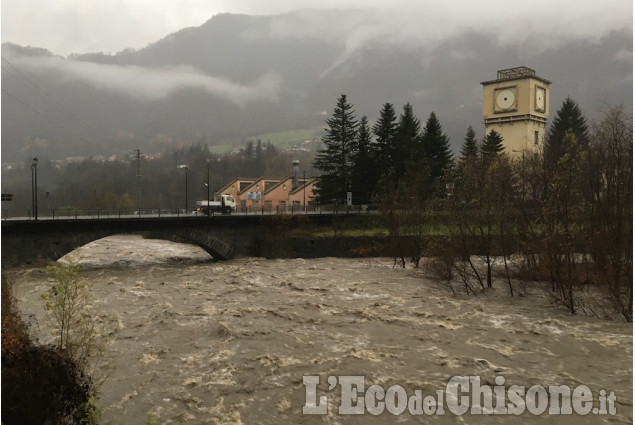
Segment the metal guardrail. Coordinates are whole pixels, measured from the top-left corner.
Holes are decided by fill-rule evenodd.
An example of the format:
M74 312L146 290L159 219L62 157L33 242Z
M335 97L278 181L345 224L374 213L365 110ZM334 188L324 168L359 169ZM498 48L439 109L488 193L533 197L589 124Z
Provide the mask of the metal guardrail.
M172 217L201 217L205 215L194 211L187 212L183 209L144 209L140 210L134 209L75 209L63 208L38 211L38 220L99 219L116 219ZM380 210L377 205L354 205L350 206L332 205L308 206L304 208L295 206L279 207L269 207L264 205L259 207L239 207L231 214L238 215L274 215L289 214L293 215L310 214L340 214L376 212ZM2 209L1 220L35 220L30 210L25 211L26 215L18 215L12 216L9 209ZM224 214L216 212L209 216L220 216Z
M181 209L146 209L142 210L130 209L79 209L63 208L61 209L51 209L42 211L38 211L38 220L73 219L106 219L121 218L144 217L170 217L187 216L185 210ZM17 215L11 216L9 209L2 209L2 220L13 219L27 220L33 219L33 215L30 210L26 210L26 215L22 216Z
M276 206L276 207L264 205L257 207L247 206L249 207L237 207L235 214L260 214L264 215L269 214L291 214L295 215L300 214L337 214L360 213L366 213L379 211L379 205L354 205L350 206L333 204L328 204L326 205L311 205L304 208L301 206L284 206L286 207Z

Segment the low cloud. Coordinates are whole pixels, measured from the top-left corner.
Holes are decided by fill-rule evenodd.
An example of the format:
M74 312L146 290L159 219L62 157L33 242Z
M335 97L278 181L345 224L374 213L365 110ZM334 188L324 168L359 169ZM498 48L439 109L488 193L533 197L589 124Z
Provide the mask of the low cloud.
M390 45L419 52L431 52L443 42L451 38L470 32L491 35L502 46L525 44L535 50L545 51L555 49L574 39L598 40L612 31L633 28L632 5L630 1L618 0L615 9L600 2L585 0L578 1L573 8L571 2L553 2L549 0L509 4L508 0L493 0L487 3L470 1L456 2L422 2L416 5L406 2L383 7L344 11L340 10L298 11L272 17L269 29L243 35L247 38L261 38L266 37L279 40L305 38L314 38L341 45L341 54L333 63L325 66L324 76L354 56L360 50L379 45Z
M12 63L31 72L55 76L61 80L72 81L81 81L104 91L114 92L142 100L158 100L184 88L199 90L228 100L240 106L259 101L272 101L277 102L280 85L280 76L273 74L265 74L250 84L244 85L238 84L223 78L208 75L191 66L181 66L157 68L148 68L136 66L122 66L79 61L57 57L19 57L11 59Z

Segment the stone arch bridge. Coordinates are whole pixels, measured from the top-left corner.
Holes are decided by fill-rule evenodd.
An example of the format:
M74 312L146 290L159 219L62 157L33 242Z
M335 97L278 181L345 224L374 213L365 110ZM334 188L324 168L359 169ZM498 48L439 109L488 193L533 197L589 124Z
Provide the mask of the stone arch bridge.
M267 243L263 243L262 235L274 235L279 243L284 233L302 226L330 226L334 216L326 214L322 215L278 215L269 216L250 215L244 216L182 217L128 218L99 219L13 220L2 221L2 259L3 267L57 260L71 251L92 241L116 234L140 234L146 237L191 243L205 249L214 259L221 260L231 259L237 256L266 256Z

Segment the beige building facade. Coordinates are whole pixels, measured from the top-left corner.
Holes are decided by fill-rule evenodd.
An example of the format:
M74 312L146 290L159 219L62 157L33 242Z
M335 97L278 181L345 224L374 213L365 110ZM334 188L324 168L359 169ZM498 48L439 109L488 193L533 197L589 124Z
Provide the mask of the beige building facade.
M524 66L497 71L497 79L482 82L483 90L482 112L487 135L493 130L501 134L506 151L510 154L518 153L524 150L537 150L542 148L544 141L549 110L549 89L551 82L536 75L533 69Z
M306 206L312 205L315 194L315 178L297 178L297 184L294 184L294 177L272 178L258 177L260 178L237 178L218 190L215 195L228 194L233 196L236 201L237 212L246 212L259 211L285 213L290 212L300 212Z

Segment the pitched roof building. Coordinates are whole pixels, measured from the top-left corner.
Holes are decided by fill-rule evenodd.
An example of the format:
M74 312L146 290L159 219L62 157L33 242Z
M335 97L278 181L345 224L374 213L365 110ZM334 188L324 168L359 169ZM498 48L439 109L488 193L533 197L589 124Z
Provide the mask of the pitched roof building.
M214 195L227 194L232 195L236 201L237 212L259 211L264 210L268 212L293 212L302 210L307 205L312 204L315 196L315 178L290 177L272 178L261 177L255 178L236 178L218 190ZM297 178L297 187L293 189L294 182Z

